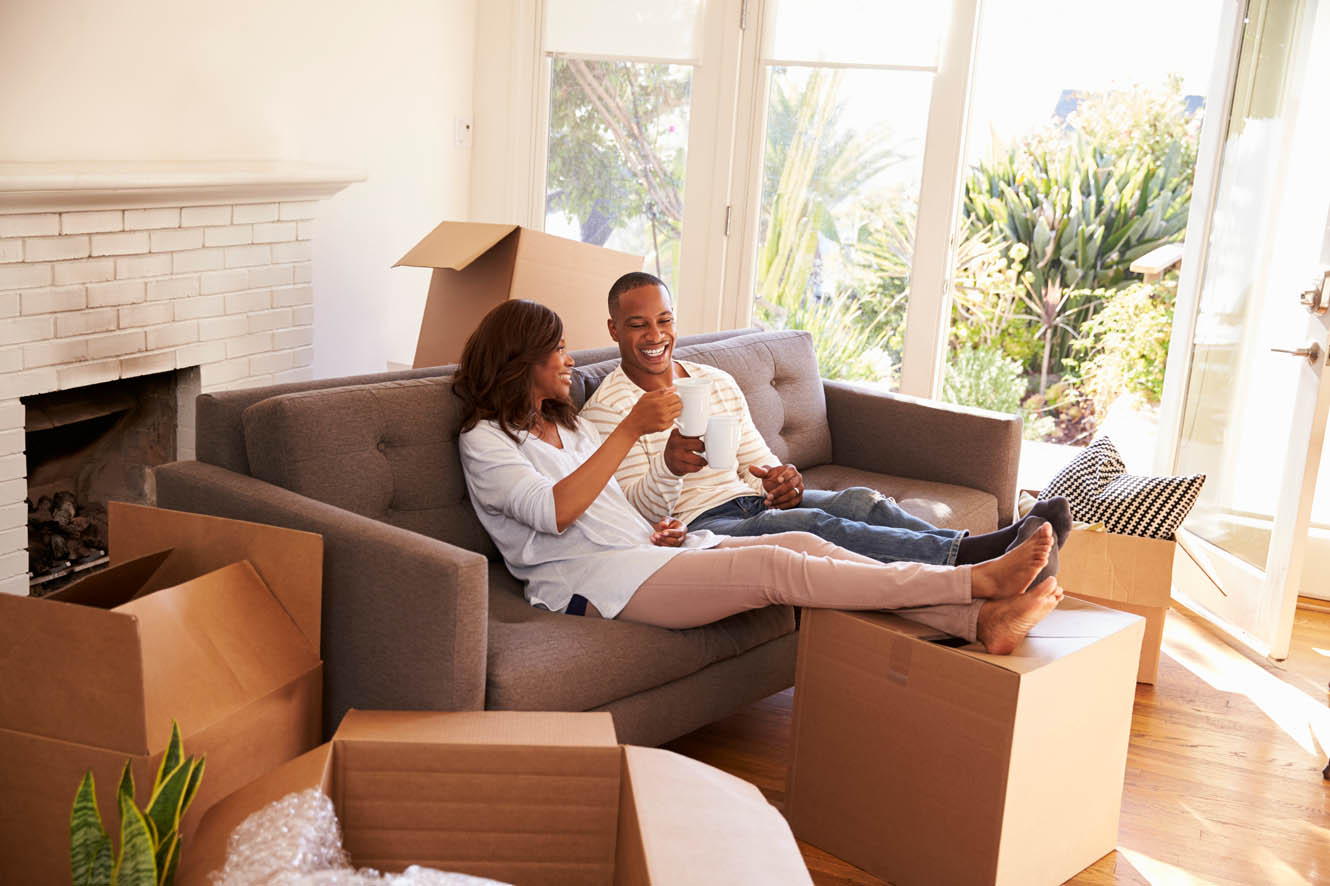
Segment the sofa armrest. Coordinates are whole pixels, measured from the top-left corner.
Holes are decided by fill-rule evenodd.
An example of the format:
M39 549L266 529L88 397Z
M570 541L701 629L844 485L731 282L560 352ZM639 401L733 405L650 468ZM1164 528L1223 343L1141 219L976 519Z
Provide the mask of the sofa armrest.
M330 737L347 708L380 709L479 710L484 706L488 623L488 561L482 555L321 502L242 474L200 462L177 462L156 468L157 502L162 507L253 521L319 533L324 537L322 652L324 660L324 734Z
M992 494L997 498L999 527L1013 522L1023 425L1021 417L873 390L850 383L826 380L824 384L834 463L863 470L978 489Z

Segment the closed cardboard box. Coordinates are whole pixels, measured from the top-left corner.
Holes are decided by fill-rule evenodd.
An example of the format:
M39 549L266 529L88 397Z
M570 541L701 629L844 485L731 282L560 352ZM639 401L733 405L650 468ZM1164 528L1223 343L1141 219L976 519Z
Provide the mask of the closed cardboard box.
M470 712L352 712L348 712L332 741L237 792L211 809L182 859L180 886L205 886L209 873L223 866L229 834L250 814L291 792L320 787L334 802L352 864L394 873L416 864L519 884L662 884L731 886L736 883L811 884L811 880L786 822L753 785L670 751L618 745L608 713Z
M181 828L186 841L207 806L272 768L316 746L320 738L322 673L319 655L322 541L316 534L113 502L109 505L110 568L61 590L54 599L0 595L0 645L5 661L0 692L0 883L57 883L69 880L69 814L83 772L93 770L104 824L118 846L119 819L114 793L122 766L131 761L140 806L145 804L174 719L179 723L186 753L209 758L198 794Z
M434 268L414 360L415 368L456 363L469 336L487 312L508 299L528 299L545 305L560 314L569 351L607 345L607 297L610 286L623 274L641 270L643 258L509 224L442 222L394 265Z
M1067 592L1079 598L1139 615L1147 620L1138 666L1137 681L1152 684L1156 681L1165 619L1171 600L1171 582L1176 543L1172 540L1148 538L1081 529L1074 529L1059 554L1059 581Z
M1138 617L1067 597L1010 656L988 655L976 646L957 648L928 628L887 613L805 610L801 630L786 814L797 837L899 886L990 884L1025 886L1061 883L1115 848L1135 685L1134 678L1144 622Z

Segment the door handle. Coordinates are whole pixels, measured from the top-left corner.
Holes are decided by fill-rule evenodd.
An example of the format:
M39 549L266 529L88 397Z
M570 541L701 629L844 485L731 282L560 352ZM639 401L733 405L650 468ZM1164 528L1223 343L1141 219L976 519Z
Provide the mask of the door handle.
M1314 280L1311 287L1300 294L1300 302L1312 313L1318 315L1325 315L1330 307L1330 269L1321 268L1319 279Z
M1315 365L1321 356L1321 349L1318 343L1313 342L1299 349L1271 348L1270 351L1304 357L1308 360L1310 364Z

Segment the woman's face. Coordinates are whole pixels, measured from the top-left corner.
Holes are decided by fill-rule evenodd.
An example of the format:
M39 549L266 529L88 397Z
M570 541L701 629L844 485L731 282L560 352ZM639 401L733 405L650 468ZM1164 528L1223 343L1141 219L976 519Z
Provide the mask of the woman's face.
M571 369L576 362L566 352L565 342L561 340L557 348L541 363L532 368L532 404L538 409L543 402L551 399L565 401L570 401Z

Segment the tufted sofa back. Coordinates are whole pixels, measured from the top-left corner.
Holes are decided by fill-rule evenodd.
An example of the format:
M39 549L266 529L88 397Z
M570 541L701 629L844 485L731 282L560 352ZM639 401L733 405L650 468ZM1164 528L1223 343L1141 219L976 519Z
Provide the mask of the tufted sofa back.
M468 499L457 450L460 413L448 374L280 394L252 403L241 413L246 459L253 476L323 502L496 558L497 551L475 516ZM751 334L677 349L678 358L711 364L734 375L746 397L757 426L779 459L807 467L830 462L832 452L825 403L810 336L802 331ZM619 361L613 358L575 369L573 395L579 406Z

